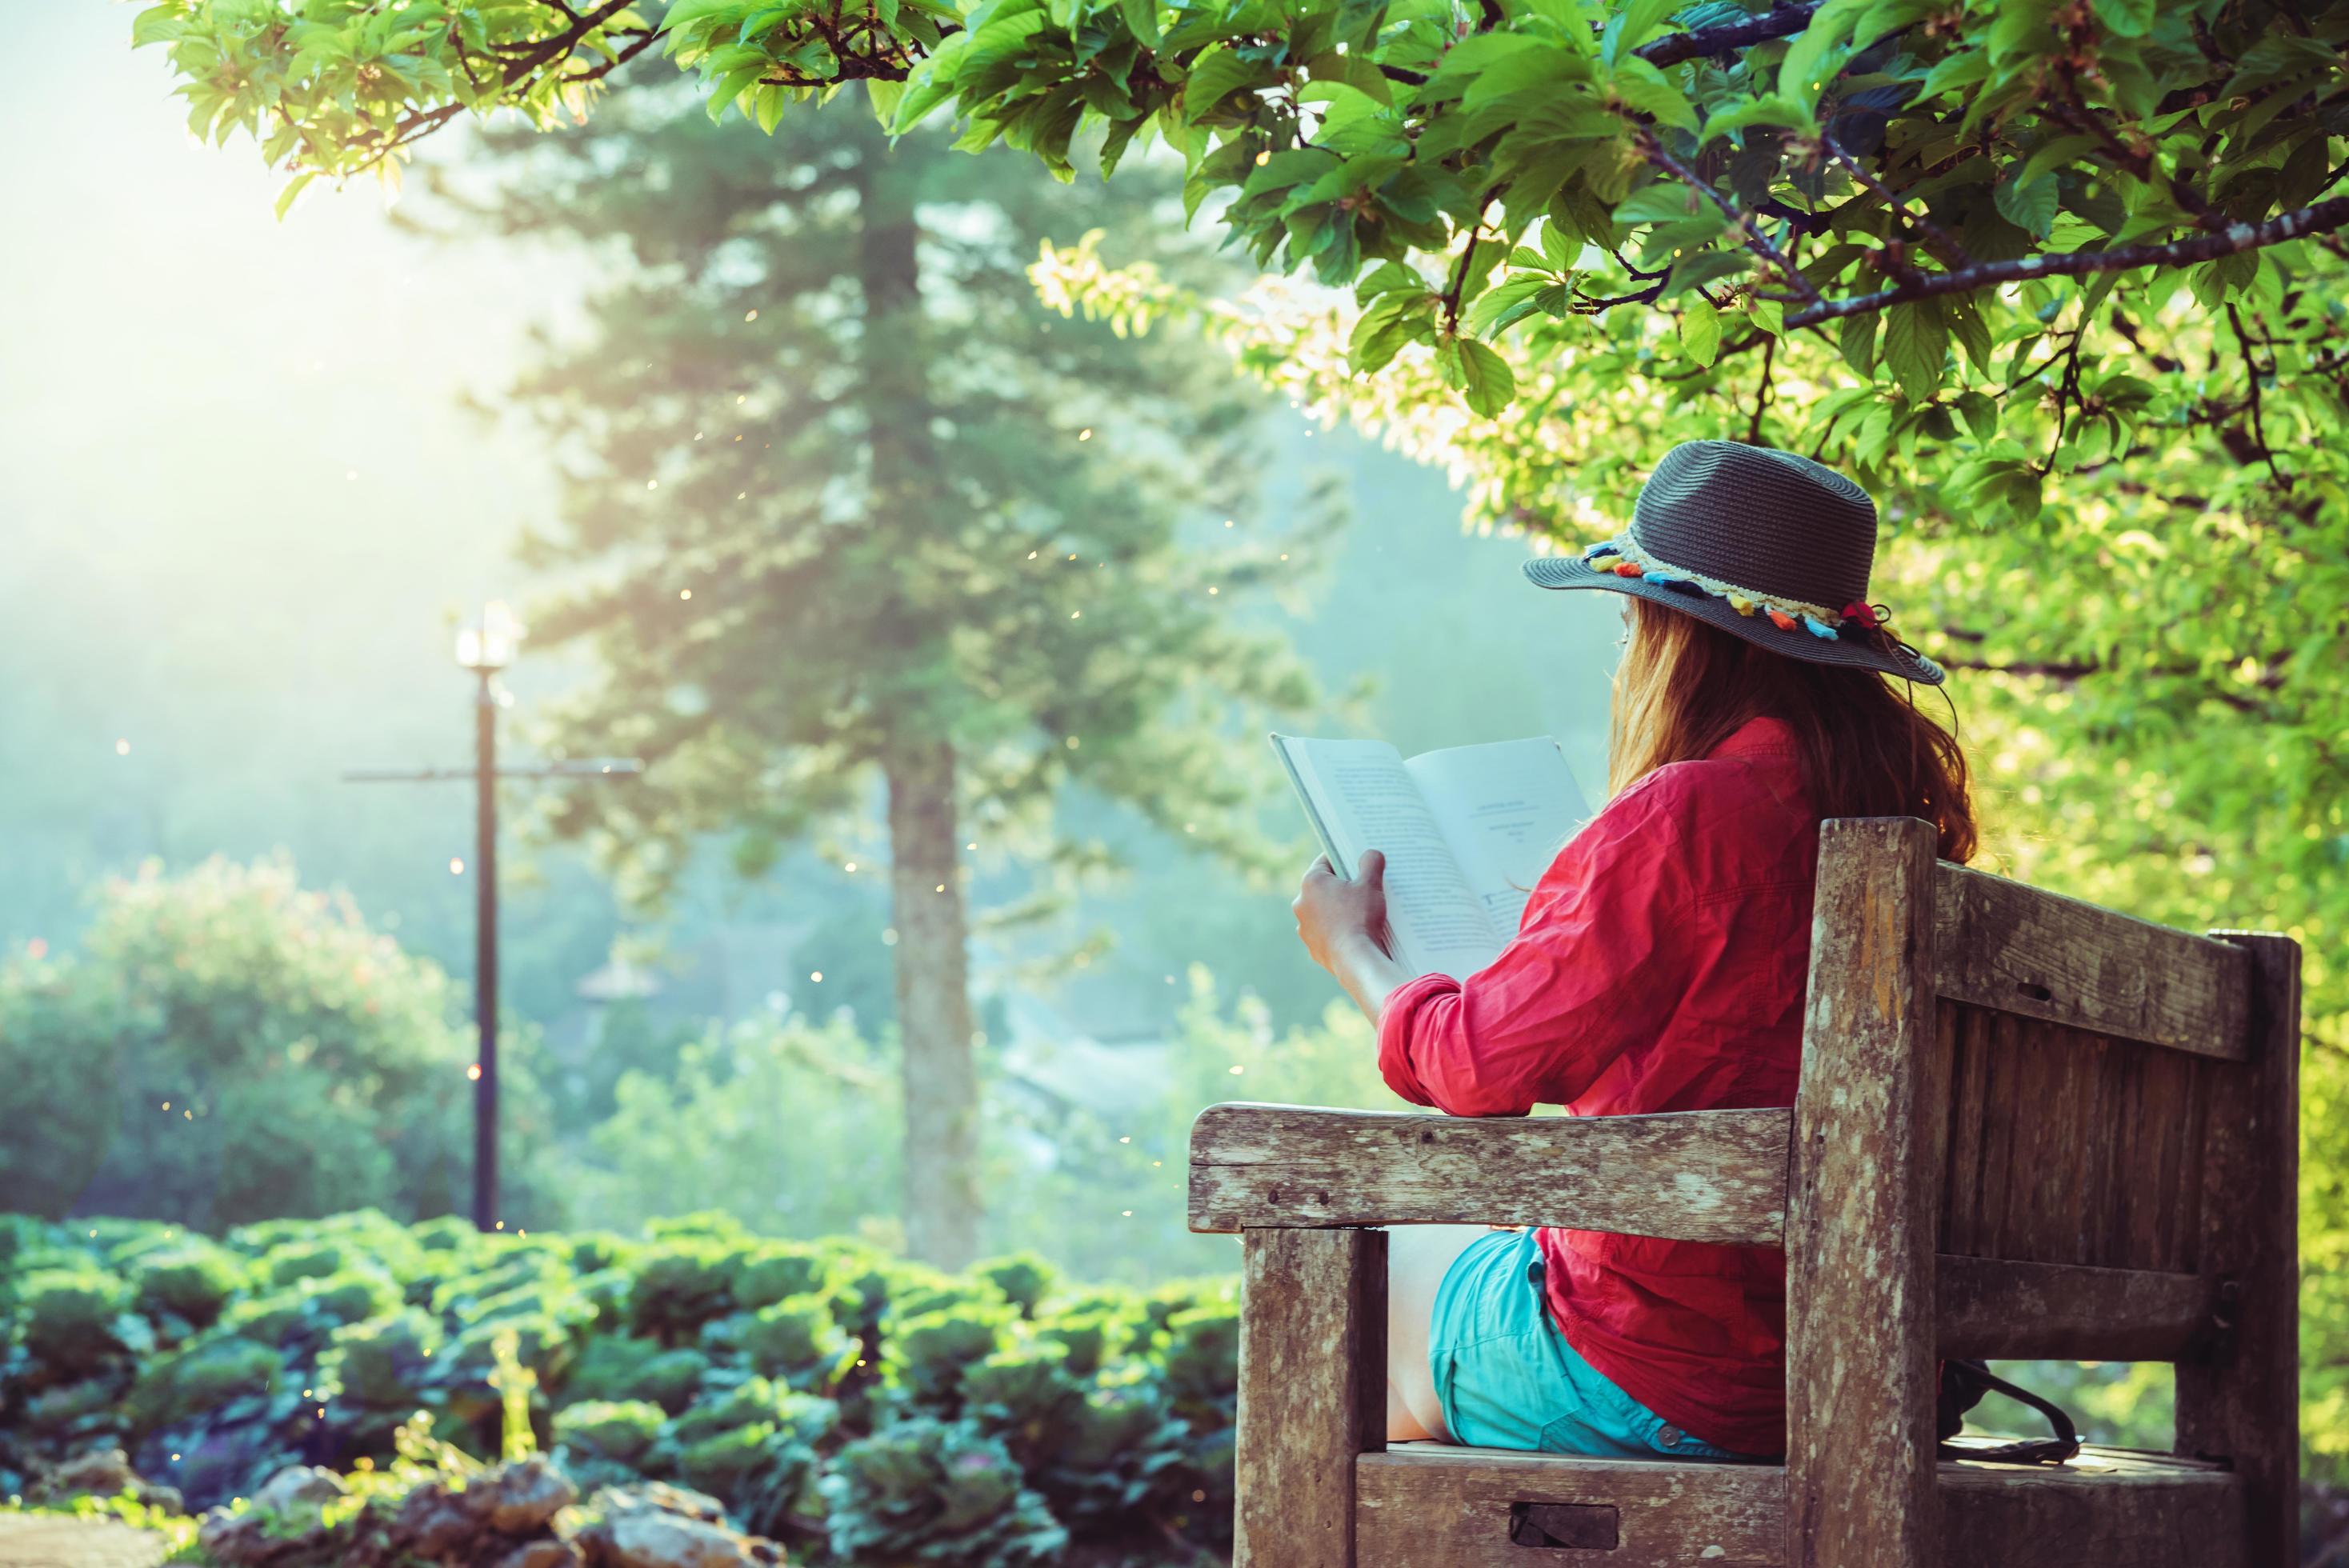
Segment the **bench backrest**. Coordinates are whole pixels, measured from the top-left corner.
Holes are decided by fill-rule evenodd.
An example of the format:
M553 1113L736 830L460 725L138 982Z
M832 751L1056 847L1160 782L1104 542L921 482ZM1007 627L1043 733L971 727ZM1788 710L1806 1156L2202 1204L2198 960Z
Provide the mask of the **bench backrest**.
M1940 1356L2172 1360L2178 1364L2178 1452L2224 1460L2246 1473L2251 1511L2289 1515L2296 1477L2295 1232L2298 947L2281 936L2182 933L1936 861L1930 825L1905 819L1829 821L1823 829L1803 1064L1788 1181L1790 1496L1824 1528L1932 1516L1931 1469L1886 1463L1889 1440L1928 1452ZM1853 1354L1853 1335L1879 1336L1884 1353Z

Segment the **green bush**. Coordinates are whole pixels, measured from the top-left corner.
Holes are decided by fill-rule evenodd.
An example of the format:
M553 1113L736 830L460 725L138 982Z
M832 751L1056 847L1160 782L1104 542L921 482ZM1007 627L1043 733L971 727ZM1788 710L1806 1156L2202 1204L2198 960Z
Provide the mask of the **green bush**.
M43 1269L28 1274L16 1293L24 1341L30 1353L58 1372L90 1370L130 1346L122 1323L132 1295L119 1277L91 1267Z
M107 883L75 956L42 963L0 962L0 1175L10 1202L55 1217L92 1193L155 1219L214 1229L274 1215L323 1215L374 1202L410 1218L446 1212L471 1150L464 1068L475 1050L447 975L367 926L347 899L301 889L289 864L212 861L180 875L150 871ZM505 1085L511 1200L521 1212L554 1205L532 1187L546 1116L526 1073L509 1073ZM169 1085L170 1111L147 1094L90 1093L90 1085Z
M829 1391L852 1367L862 1350L861 1343L838 1324L831 1300L817 1295L803 1295L782 1299L753 1314L737 1337L752 1367L764 1376L785 1378L795 1389L817 1392Z
M440 1321L417 1309L402 1309L337 1328L329 1349L320 1361L321 1377L335 1394L373 1408L407 1414L425 1397L434 1372L433 1358L445 1346Z
M727 1313L731 1307L732 1259L727 1248L706 1239L691 1238L664 1243L650 1249L639 1258L628 1304L630 1325L636 1332L653 1335L667 1342L695 1334L706 1323Z
M199 1328L212 1326L232 1297L245 1286L247 1272L234 1255L209 1243L194 1242L142 1255L135 1272L137 1305L152 1317L171 1314Z
M144 1368L131 1387L129 1407L133 1430L142 1435L172 1427L198 1417L224 1410L241 1400L266 1400L279 1389L286 1372L285 1359L274 1347L226 1335L210 1337Z
M447 1222L405 1226L367 1212L312 1222L261 1222L212 1241L156 1224L0 1222L8 1245L0 1277L13 1336L0 1353L0 1486L18 1485L33 1465L112 1442L201 1510L250 1491L290 1462L394 1463L398 1426L418 1413L434 1438L482 1456L498 1451L504 1390L493 1383L497 1341L509 1333L536 1384L514 1388L537 1435L582 1488L669 1480L711 1493L740 1526L786 1541L802 1563L999 1568L1071 1562L1133 1568L1187 1568L1227 1536L1235 1315L1228 1291L1214 1281L1147 1295L1112 1288L1065 1293L1034 1259L1001 1258L958 1276L904 1263L851 1241L781 1244L747 1237L726 1217L691 1216L640 1243L606 1237L481 1235Z
M754 1311L796 1296L821 1292L828 1286L835 1257L822 1248L800 1243L780 1243L761 1244L736 1257L730 1283L733 1303L740 1308Z
M647 1456L659 1437L667 1415L659 1407L650 1402L590 1400L570 1406L556 1414L554 1425L556 1441L568 1449L622 1465L634 1465Z
M1026 1485L1019 1466L1001 1442L968 1426L916 1417L846 1446L819 1485L829 1508L829 1542L834 1555L852 1562L933 1563L961 1568L1026 1568L1057 1562L1070 1542L1069 1530L1054 1519L1041 1496Z
M1033 1318L1040 1305L1057 1280L1057 1274L1049 1264L1030 1252L977 1264L971 1273L989 1283L1026 1317Z

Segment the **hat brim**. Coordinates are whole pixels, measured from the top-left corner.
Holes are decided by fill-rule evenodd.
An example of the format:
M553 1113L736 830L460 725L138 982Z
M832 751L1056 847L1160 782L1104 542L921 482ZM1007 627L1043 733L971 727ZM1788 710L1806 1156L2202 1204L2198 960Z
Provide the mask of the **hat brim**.
M1883 650L1851 640L1820 638L1805 630L1785 631L1763 617L1741 614L1724 600L1702 593L1660 585L1593 568L1578 557L1547 556L1532 558L1524 563L1525 575L1537 586L1551 589L1598 589L1645 599L1696 618L1772 652L1821 665L1871 669L1905 679L1938 686L1946 680L1946 671L1931 659L1898 649Z

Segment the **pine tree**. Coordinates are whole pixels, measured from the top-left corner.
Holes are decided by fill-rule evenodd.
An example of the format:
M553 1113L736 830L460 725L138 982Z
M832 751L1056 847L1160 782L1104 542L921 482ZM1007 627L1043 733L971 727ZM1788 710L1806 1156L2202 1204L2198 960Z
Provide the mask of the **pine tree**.
M688 92L638 92L575 135L491 137L504 188L469 210L492 231L587 245L616 269L588 304L584 335L544 338L515 396L544 428L564 469L562 524L532 536L524 554L565 586L533 614L533 638L591 647L597 676L562 709L551 744L647 758L643 789L582 790L557 808L556 830L600 844L639 894L657 894L698 842L724 834L743 872L765 872L793 844L822 844L884 793L906 1102L907 1241L916 1255L948 1266L968 1260L979 1233L978 1085L967 965L967 856L979 839L1023 846L1045 870L1098 866L1107 851L1052 832L1056 804L1081 791L1119 801L1193 846L1250 856L1257 781L1235 712L1309 707L1312 686L1280 641L1233 623L1235 596L1297 572L1303 540L1254 520L1253 407L1217 356L1173 333L1138 339L1041 310L1025 273L1042 239L1102 224L1180 263L1187 242L1164 222L1172 181L1069 190L1023 160L970 160L928 132L891 142L858 94L797 116L772 139L737 119L713 126Z

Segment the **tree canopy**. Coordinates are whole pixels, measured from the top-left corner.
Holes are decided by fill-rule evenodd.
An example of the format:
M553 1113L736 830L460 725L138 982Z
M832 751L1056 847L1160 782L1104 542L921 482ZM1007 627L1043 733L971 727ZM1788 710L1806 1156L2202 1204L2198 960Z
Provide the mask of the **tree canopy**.
M1733 305L1771 333L1830 328L1856 364L1878 358L1919 404L1946 381L1949 345L1981 358L2044 300L2014 285L2074 275L2137 308L2181 273L2209 308L2257 287L2262 253L2349 224L2327 143L2341 113L2349 5L2135 0L1842 0L1759 5L1664 0L1210 0L1197 5L1133 0L684 0L575 7L563 0L165 0L141 14L137 38L170 47L199 135L250 131L296 179L396 170L414 141L462 113L515 107L543 126L585 112L612 70L654 46L700 77L713 115L736 108L771 130L796 103L863 80L882 116L901 129L950 107L971 150L1001 140L1068 174L1080 130L1096 125L1104 172L1144 137L1181 151L1193 210L1208 201L1257 263L1378 290L1360 367L1415 339L1436 345L1443 377L1485 413L1510 400L1508 366L1463 326L1636 305L1705 319ZM1511 274L1476 308L1504 259Z

